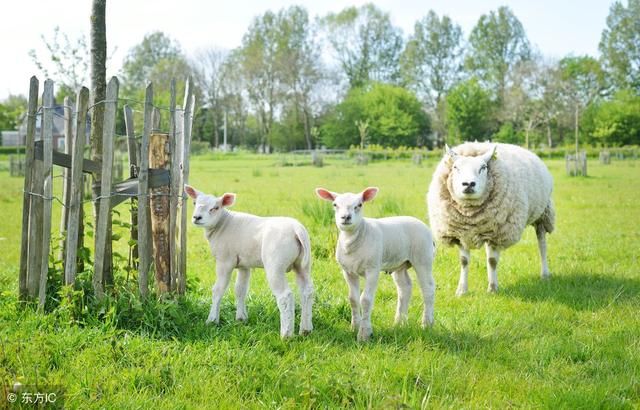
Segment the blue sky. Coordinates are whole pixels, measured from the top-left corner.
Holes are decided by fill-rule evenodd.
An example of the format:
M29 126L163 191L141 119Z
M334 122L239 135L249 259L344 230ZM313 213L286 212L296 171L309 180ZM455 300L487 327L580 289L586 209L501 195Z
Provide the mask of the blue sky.
M367 1L311 0L290 1L286 0L265 1L253 0L183 0L177 1L107 0L107 42L112 54L107 75L116 75L126 54L131 47L140 42L146 33L161 30L179 41L187 55L193 55L200 49L212 46L231 48L237 47L252 18L269 9L275 10L295 4L305 6L312 16L320 16L330 12L337 12L348 6L363 4ZM598 55L598 44L612 0L446 0L428 1L406 0L380 0L374 2L379 8L390 13L393 23L401 28L407 37L412 31L414 23L432 9L440 15L446 14L462 27L466 37L480 16L503 5L510 7L523 24L530 41L547 57L560 58L566 55ZM0 16L0 50L3 62L0 66L0 101L10 94L27 94L29 77L34 74L42 77L28 55L30 48L45 56L40 35L51 35L56 24L72 37L88 35L90 0L66 0L56 2L48 0L11 1L10 9L4 2Z

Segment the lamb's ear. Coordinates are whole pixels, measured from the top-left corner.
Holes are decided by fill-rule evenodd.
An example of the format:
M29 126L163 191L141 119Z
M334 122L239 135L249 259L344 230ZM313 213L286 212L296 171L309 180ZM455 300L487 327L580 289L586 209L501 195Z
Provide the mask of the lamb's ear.
M189 185L185 185L184 188L185 193L194 200L197 199L198 195L200 195L200 192L196 190L196 189Z
M458 154L446 144L445 145L445 156L452 162L456 160L458 156Z
M483 159L485 163L489 163L490 160L493 160L497 158L497 144L493 144L485 154L483 154L482 159Z
M316 194L318 197L327 201L334 201L337 195L336 193L327 190L319 187L315 189Z
M235 202L236 198L236 194L234 193L226 193L222 195L221 200L221 206L223 207L227 207L232 206Z
M368 187L361 193L363 201L364 202L370 201L370 200L374 199L377 194L379 189L376 187Z

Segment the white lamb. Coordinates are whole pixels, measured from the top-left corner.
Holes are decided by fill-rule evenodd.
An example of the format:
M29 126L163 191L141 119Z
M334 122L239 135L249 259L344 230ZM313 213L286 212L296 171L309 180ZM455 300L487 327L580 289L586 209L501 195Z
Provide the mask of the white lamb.
M195 206L192 220L194 225L205 229L205 236L209 243L212 254L216 260L216 281L212 289L212 304L207 322L219 323L220 301L229 284L232 270L237 267L238 273L235 289L237 310L236 319L244 321L248 318L245 302L249 281L251 268L264 268L271 289L276 299L280 314L280 333L283 338L292 336L294 332L295 308L294 296L289 287L285 273L294 269L301 299L301 313L300 334L307 334L313 329L312 321L313 285L310 274L311 270L311 251L308 233L302 224L293 218L279 217L261 217L244 213L230 211L225 208L234 204L236 195L232 193L226 193L219 197L204 194L189 186L185 186L185 192L194 200Z
M352 311L351 330L358 330L358 341L367 341L372 334L371 315L380 271L390 272L397 287L398 299L395 320L396 324L406 320L412 287L411 280L406 270L413 266L423 295L424 307L421 326L433 325L435 284L432 274L432 265L435 247L430 230L424 223L413 217L401 216L376 219L363 217L363 204L376 196L379 188L368 188L358 194L348 193L339 194L317 187L316 194L322 199L333 202L336 223L340 231L336 251L336 258L342 268L345 279L349 287L349 299ZM359 295L359 276L363 276L365 280L364 291Z
M447 148L445 155L436 168L427 195L427 201L430 223L437 241L450 245L458 245L460 250L461 273L456 295L460 296L466 293L468 288L467 281L470 250L486 245L488 292L494 292L498 290L497 268L500 252L519 241L526 226L533 225L536 231L541 259L541 275L544 279L550 276L546 256L546 244L545 233L554 231L555 213L551 196L553 185L552 177L545 165L534 153L517 146L508 144L466 143L451 149Z

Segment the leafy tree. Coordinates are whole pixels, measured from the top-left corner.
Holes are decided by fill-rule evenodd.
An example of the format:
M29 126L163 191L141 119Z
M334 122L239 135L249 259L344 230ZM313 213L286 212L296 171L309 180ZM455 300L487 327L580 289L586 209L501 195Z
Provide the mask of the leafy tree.
M606 22L607 26L602 33L599 47L605 66L610 73L614 83L618 89L629 88L633 89L636 93L640 93L640 0L628 0L626 8L620 0L612 4Z
M476 78L471 79L460 83L451 90L447 96L446 100L447 110L447 117L450 129L449 136L452 140L450 143L487 138L491 133L492 127L491 123L492 109L492 103L488 92L483 89Z
M622 90L615 94L613 99L594 105L594 113L585 127L587 133L591 134L593 142L605 145L623 145L640 144L640 97L631 90Z
M14 130L18 128L20 119L27 109L27 99L22 95L9 95L4 101L0 102L0 130Z
M224 78L224 65L229 52L225 50L210 48L199 53L194 63L195 67L196 79L203 94L205 107L199 110L193 122L206 123L210 126L196 134L201 136L210 135L213 137L210 142L213 146L218 147L220 142L220 129L223 121L225 109L222 103L222 93ZM207 118L198 118L203 115Z
M414 32L407 43L400 60L403 79L406 85L417 93L433 111L439 104L442 98L460 78L462 67L463 40L462 31L459 25L453 23L448 16L438 17L434 11L431 11L414 25Z
M404 146L413 146L425 144L427 135L430 129L429 118L423 110L419 101L413 93L403 88L383 83L375 83L370 87L352 89L341 103L337 105L332 113L322 127L323 142L328 146L344 148L361 143L356 122L361 121L368 121L367 136L367 142L391 147Z
M326 31L327 37L342 70L348 80L350 87L359 87L370 81L395 82L399 77L398 64L403 42L400 30L392 25L389 14L382 11L370 2L358 8L354 7L346 8L338 13L330 13L321 20Z
M482 15L477 24L472 30L469 39L469 51L466 61L467 68L485 83L494 94L500 104L502 100L507 86L508 73L519 63L530 59L530 48L526 33L521 23L508 7L502 6L496 12L492 11L487 15Z

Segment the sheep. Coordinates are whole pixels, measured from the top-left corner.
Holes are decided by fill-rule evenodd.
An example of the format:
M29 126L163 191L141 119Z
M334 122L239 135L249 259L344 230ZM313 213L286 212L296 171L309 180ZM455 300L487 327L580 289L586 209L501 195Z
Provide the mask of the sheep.
M292 337L294 331L295 301L284 273L294 270L301 300L301 313L300 334L304 335L312 331L312 309L314 293L311 275L311 253L309 236L304 226L294 218L280 217L263 217L227 210L235 203L236 194L226 193L219 197L204 194L185 184L185 191L194 201L195 206L192 221L194 225L204 229L212 254L216 260L216 281L212 289L212 303L207 323L219 323L220 301L229 284L231 272L237 267L238 273L235 288L237 311L235 320L246 321L248 317L245 302L250 276L250 269L255 268L264 268L272 292L276 299L280 314L280 335L284 338Z
M432 326L434 318L435 283L432 274L432 265L435 247L430 230L424 223L413 217L401 216L376 219L363 217L363 204L373 199L377 194L378 188L370 187L358 194L350 193L339 194L322 188L316 188L316 194L322 199L333 202L336 224L340 232L336 248L336 258L342 269L344 277L349 287L349 299L352 313L351 320L352 331L358 330L357 341L368 341L372 334L371 315L380 271L390 272L397 288L398 298L395 320L396 325L406 321L412 286L407 269L413 266L422 292L424 304L422 319L422 327ZM359 295L359 276L364 276L365 286L361 296Z
M484 244L486 249L488 281L488 292L498 291L497 267L501 251L518 242L526 226L533 225L536 231L541 261L541 278L550 278L545 234L554 231L555 213L551 195L553 187L552 177L545 165L535 154L518 146L507 144L475 143L463 143L451 150L447 145L445 153L435 171L426 196L430 223L437 241L445 244L458 246L461 270L456 296L463 296L468 290L467 280L471 249L477 249Z

